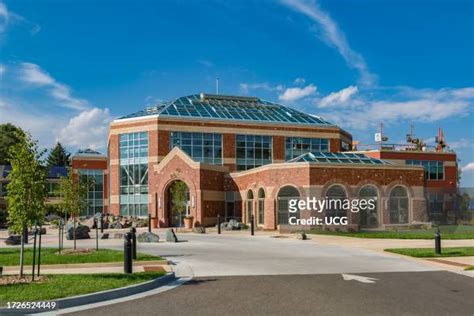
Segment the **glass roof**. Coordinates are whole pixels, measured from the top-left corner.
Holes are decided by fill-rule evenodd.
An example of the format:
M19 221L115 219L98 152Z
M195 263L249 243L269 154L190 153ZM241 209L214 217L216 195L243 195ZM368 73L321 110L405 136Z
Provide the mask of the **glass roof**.
M315 152L309 152L296 157L288 162L312 162L321 163L344 164L360 164L383 165L390 164L389 162L382 160L374 158L369 157L363 154L357 153L348 153L350 152L341 153Z
M99 152L88 148L89 149L81 149L77 151L74 155L75 156L103 156L103 154Z
M158 115L159 117L188 118L199 118L213 120L247 121L256 122L268 122L288 124L327 125L332 125L331 123L317 116L307 114L286 106L252 97L226 96L220 95L200 94L181 97L171 102L166 102L120 118L121 119L132 118L153 115Z

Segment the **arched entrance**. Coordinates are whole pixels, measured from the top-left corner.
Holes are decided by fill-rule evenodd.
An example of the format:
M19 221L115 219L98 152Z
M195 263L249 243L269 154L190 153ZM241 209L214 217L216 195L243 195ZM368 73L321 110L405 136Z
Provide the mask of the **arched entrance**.
M169 184L166 190L167 199L167 206L166 213L168 217L169 227L179 227L184 226L184 218L190 214L190 195L188 186L183 181L179 180L175 180Z
M299 199L300 195L298 191L295 187L289 186L283 186L279 191L277 197L277 225L288 225L289 215L289 200L294 199ZM300 216L299 211L291 215L297 218L301 217Z

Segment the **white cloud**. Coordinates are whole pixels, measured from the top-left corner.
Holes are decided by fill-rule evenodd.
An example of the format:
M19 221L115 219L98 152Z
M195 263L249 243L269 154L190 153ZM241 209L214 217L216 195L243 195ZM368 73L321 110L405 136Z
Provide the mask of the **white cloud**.
M3 2L0 2L0 34L4 32L5 32L6 29L9 22L9 14L8 10L6 6Z
M199 59L201 60L198 60L198 63L204 66L209 67L213 67L214 65L215 64L211 61L203 59Z
M363 130L376 125L382 122L388 124L404 120L424 122L431 122L440 120L455 116L464 116L469 114L472 109L474 104L474 100L470 97L463 93L459 94L458 90L464 91L464 89L458 89L422 90L417 92L414 88L410 93L411 98L406 98L402 100L396 100L386 97L383 101L375 99L365 98L362 96L353 103L357 105L353 108L343 109L339 108L324 114L326 118L346 128L350 128ZM456 95L462 95L462 97L456 97Z
M0 64L0 78L6 71L6 67L4 65Z
M26 27L30 29L30 35L36 35L41 29L40 25L29 20L19 15L8 10L7 6L0 0L0 34L5 33L10 24L18 24Z
M301 88L296 87L292 88L287 88L283 93L279 95L279 100L288 102L292 102L309 96L314 94L316 92L317 88L312 84L310 84L305 87Z
M105 148L107 137L108 128L110 123L113 119L108 109L92 108L93 109L86 110L71 118L66 126L60 130L57 136L57 140L67 145L78 148L82 148L101 149Z
M294 80L294 84L301 85L303 85L305 82L305 78L299 77Z
M322 108L332 106L342 106L346 105L353 95L355 95L358 91L358 90L357 86L350 86L348 87L343 89L339 91L330 93L330 94L323 98L319 101L319 107Z
M262 82L264 83L241 83L239 86L240 90L242 93L247 94L252 90L261 90L273 92L278 91L283 91L285 86L281 85L272 85L266 82Z
M66 85L55 80L50 74L45 71L39 66L35 64L31 63L21 63L20 75L20 79L26 83L31 84L35 86L48 88L50 95L58 101L60 105L66 107L78 110L82 110L87 108L88 103L86 100L73 97L71 94L70 88Z
M448 143L449 147L456 150L463 149L470 149L474 148L474 141L469 139L463 138L460 139L456 141L449 141Z
M350 67L357 70L359 74L359 81L361 85L369 86L374 84L376 80L376 76L370 72L364 58L350 47L344 34L339 28L337 24L328 13L322 10L316 1L294 0L281 0L282 3L294 10L305 15L314 21L319 26L318 30L321 37L327 44L336 48L339 53Z
M474 171L474 162L471 162L469 163L463 167L462 166L462 170L461 168L462 172L470 172Z

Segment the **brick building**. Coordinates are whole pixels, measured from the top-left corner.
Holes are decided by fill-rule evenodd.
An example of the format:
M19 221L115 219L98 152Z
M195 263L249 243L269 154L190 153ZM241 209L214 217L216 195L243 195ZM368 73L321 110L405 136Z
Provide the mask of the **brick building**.
M111 123L108 142L109 170L109 211L114 214L128 216L151 216L155 227L181 226L185 216L192 216L196 225L214 225L218 214L225 219L237 218L247 223L252 214L258 225L266 229L276 229L288 224L288 199L314 197L318 199L373 198L377 201L375 211L346 214L339 209L326 210L326 214L313 214L304 210L298 217L349 215L349 227L385 228L429 221L426 196L429 189L437 187L448 190L457 184L450 181L456 159L454 154L438 154L443 162L443 182L433 184L425 179L425 166L416 159L394 158L384 152L351 152L352 138L351 134L317 116L309 115L286 106L262 100L257 98L201 94L182 97L115 120ZM173 212L170 187L178 181L185 182L187 189L186 211ZM435 160L438 156L426 153L418 159Z

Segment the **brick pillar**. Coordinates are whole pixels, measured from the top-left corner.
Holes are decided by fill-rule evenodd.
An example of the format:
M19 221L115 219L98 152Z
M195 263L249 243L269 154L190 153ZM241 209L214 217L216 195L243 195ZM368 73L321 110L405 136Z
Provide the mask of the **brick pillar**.
M276 220L275 216L277 216L276 211L276 207L275 200L271 198L265 198L265 202L264 211L265 212L264 227L266 229L272 230L276 229L276 224L277 220Z
M109 139L109 154L110 168L109 172L110 182L110 198L109 203L110 207L109 212L115 215L120 215L120 207L119 203L120 193L120 177L119 154L119 135L111 135Z
M340 139L332 138L329 140L330 144L330 152L340 152L341 150L341 141Z
M223 134L222 140L223 142L222 147L223 145L223 164L228 167L230 172L236 171L236 135L234 134Z
M281 136L273 136L273 161L276 162L284 162L285 160L285 137Z

